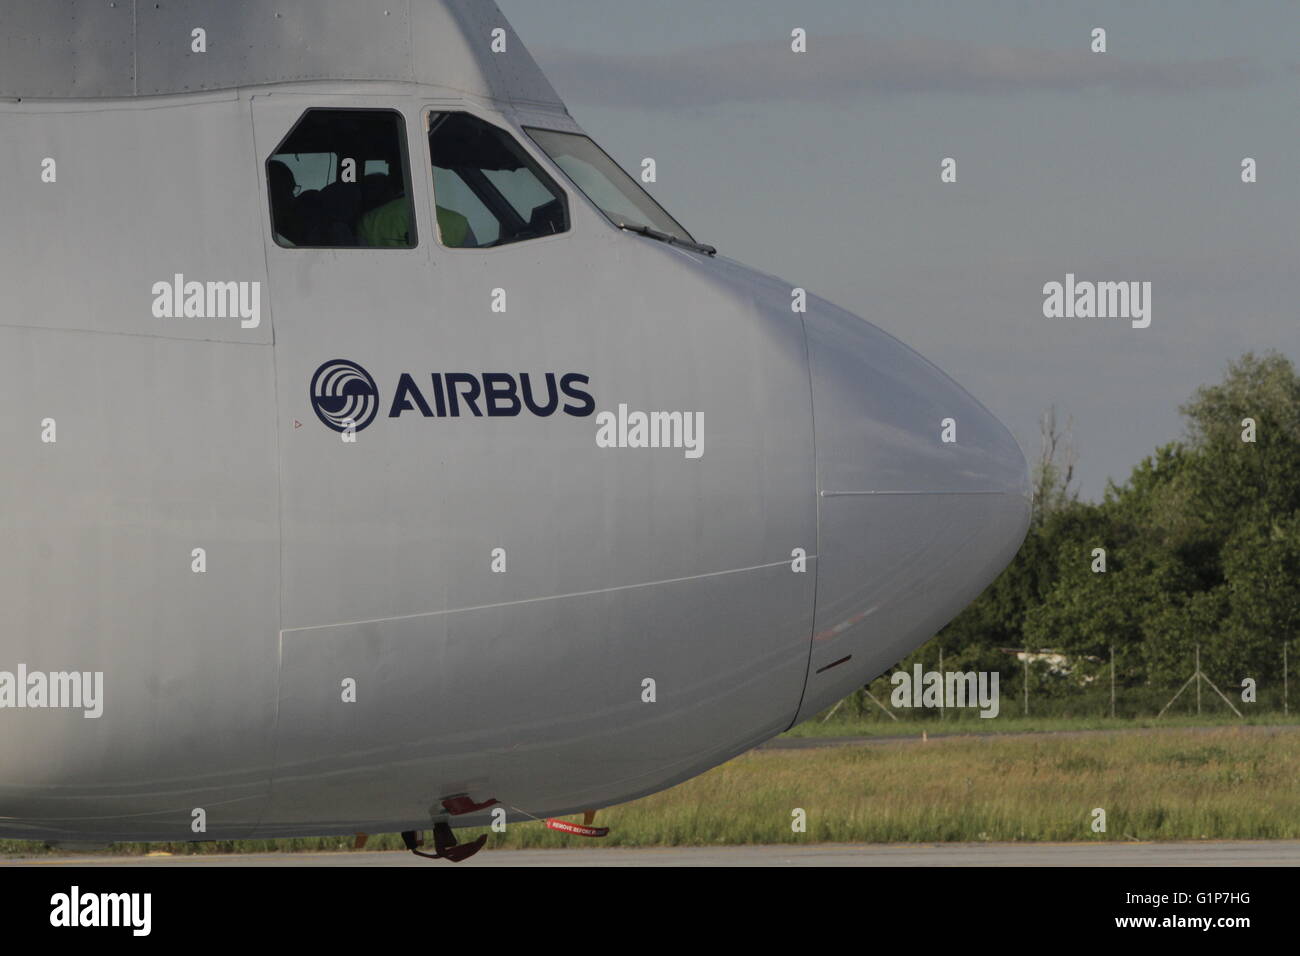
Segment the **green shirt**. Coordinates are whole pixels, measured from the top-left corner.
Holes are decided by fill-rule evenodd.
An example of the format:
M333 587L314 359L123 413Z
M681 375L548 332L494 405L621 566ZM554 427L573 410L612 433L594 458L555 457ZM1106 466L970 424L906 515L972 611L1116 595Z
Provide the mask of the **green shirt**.
M410 247L410 201L405 197L400 197L365 214L358 224L358 237L362 246L377 247ZM458 212L438 206L436 213L443 244L450 247L460 247L465 245L469 234L469 221Z

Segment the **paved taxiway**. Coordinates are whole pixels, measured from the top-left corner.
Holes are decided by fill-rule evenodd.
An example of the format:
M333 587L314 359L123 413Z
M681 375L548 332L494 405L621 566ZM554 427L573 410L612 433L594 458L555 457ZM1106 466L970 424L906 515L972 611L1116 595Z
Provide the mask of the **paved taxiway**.
M683 848L508 850L484 851L461 866L1024 866L1300 866L1300 841L1211 841L1188 843L988 844L825 844L805 847L765 846ZM326 853L126 857L70 856L0 860L0 866L231 866L254 867L317 866L408 866L451 865L421 859L403 851L363 852Z

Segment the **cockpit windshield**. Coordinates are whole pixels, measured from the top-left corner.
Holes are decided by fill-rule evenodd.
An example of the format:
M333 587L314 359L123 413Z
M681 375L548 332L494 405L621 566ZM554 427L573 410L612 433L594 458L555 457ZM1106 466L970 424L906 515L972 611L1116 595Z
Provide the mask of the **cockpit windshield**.
M587 197L601 209L616 225L649 229L684 242L695 244L693 237L600 148L587 136L537 128L527 128L527 132L541 148Z

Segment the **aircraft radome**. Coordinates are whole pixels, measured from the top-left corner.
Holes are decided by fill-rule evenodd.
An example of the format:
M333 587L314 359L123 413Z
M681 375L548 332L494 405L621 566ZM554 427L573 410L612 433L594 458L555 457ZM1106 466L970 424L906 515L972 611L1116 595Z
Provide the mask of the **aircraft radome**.
M0 15L0 389L0 837L54 841L188 840L434 830L441 856L467 856L449 828L596 810L671 786L777 735L883 672L953 617L1010 562L1028 526L1026 460L1006 427L931 363L866 321L702 245L583 133L493 3L478 0L71 3L11 0Z

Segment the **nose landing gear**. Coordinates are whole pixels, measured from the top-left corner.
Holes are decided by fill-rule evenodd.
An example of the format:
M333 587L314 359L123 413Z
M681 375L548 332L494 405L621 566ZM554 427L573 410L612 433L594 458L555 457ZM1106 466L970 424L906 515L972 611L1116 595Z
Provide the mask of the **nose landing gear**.
M403 831L401 835L406 848L418 856L431 859L445 859L455 862L461 862L473 856L482 849L487 840L487 834L482 834L473 842L466 844L458 843L449 824L444 821L434 823L433 831L435 852L431 854L417 849L425 844L416 831ZM476 802L467 794L461 793L442 799L442 806L447 813L454 816L481 811L499 803L494 797L482 802Z
M424 845L424 841L420 839L416 831L403 831L401 835L407 849L418 856L430 859L446 859L452 862L461 862L473 856L483 848L487 839L487 834L482 834L473 842L466 844L458 843L449 824L445 821L434 824L433 832L435 853L422 852L419 847Z

